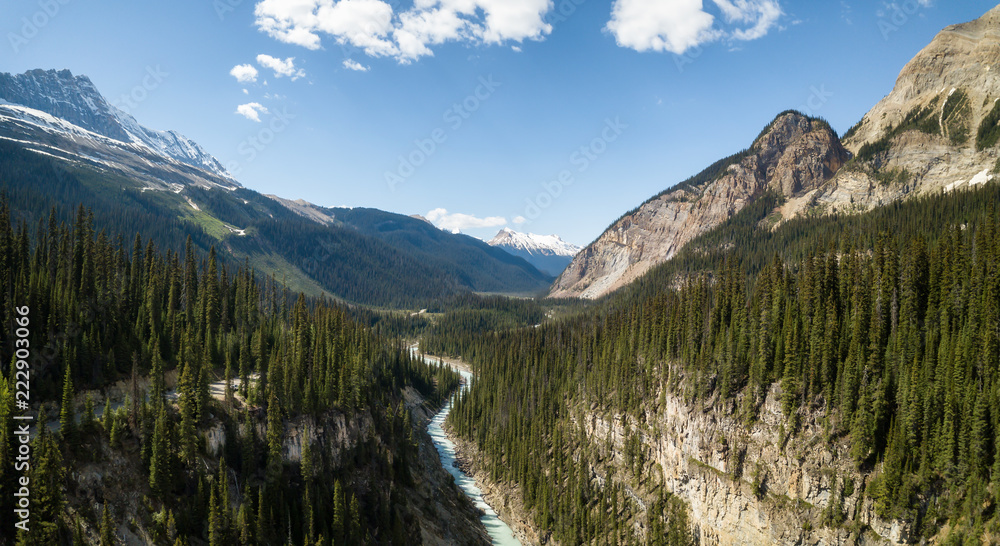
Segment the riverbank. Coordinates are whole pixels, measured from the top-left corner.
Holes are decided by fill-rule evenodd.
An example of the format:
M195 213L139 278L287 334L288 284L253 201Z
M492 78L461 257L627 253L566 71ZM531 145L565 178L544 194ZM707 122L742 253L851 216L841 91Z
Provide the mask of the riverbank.
M558 545L548 537L544 537L547 542L543 542L537 531L532 525L530 517L523 505L521 492L518 487L510 487L499 485L491 481L488 473L480 462L483 457L474 443L463 439L455 434L450 427L445 427L445 432L455 445L455 462L460 470L473 478L481 490L484 500L496 511L499 516L512 530L516 539L524 546Z
M451 445L450 457L454 466L474 487L474 493L479 495L483 503L488 505L495 518L504 524L502 534L506 535L523 545L540 545L541 541L537 532L531 525L530 520L522 505L520 492L510 490L491 481L488 474L477 461L482 461L476 445L459 437L441 418L440 423L441 434ZM465 379L471 382L473 377L471 366L459 359L450 357L434 355L424 355L427 360L433 362L441 361L460 371ZM442 454L442 464L447 464L448 457ZM498 538L494 535L494 545Z
M424 354L424 358L428 361L433 363L442 362L449 365L454 369L460 372L464 372L469 374L473 374L473 371L470 365L461 360L452 357L428 354Z
M459 487L483 512L482 522L489 532L493 545L538 544L537 540L531 540L533 533L519 532L511 526L511 522L519 518L504 517L504 514L514 515L519 513L507 507L503 513L495 507L501 504L507 505L499 496L495 497L487 496L487 491L496 491L497 487L489 481L486 473L471 471L470 463L460 464L458 454L458 443L462 441L444 424L451 409L452 401L449 401L445 408L434 417L428 431L437 448L441 466L454 476ZM467 389L473 380L473 375L470 366L459 359L432 355L423 355L428 362L443 362L460 372L463 378L462 390ZM528 524L522 519L516 524L523 528ZM414 344L410 349L415 352L417 348ZM464 452L470 453L468 446Z
M413 389L407 388L404 394L405 402L415 420L415 425L423 430L418 436L418 457L414 486L420 497L412 500L415 509L420 515L421 544L435 546L492 544L487 530L480 520L481 512L457 485L449 472L442 466L437 449L426 429L436 414L441 411L443 407L432 407ZM442 495L446 490L449 494Z

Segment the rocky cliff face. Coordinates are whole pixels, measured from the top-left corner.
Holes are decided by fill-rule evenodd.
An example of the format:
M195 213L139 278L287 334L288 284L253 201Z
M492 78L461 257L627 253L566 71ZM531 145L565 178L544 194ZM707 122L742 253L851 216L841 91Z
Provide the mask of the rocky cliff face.
M413 387L406 387L402 393L405 405L412 413L415 425L421 430L413 436L417 439L417 459L410 461L410 474L415 478L413 483L400 486L405 512L413 517L419 527L421 537L413 539L413 543L433 546L490 544L490 539L480 520L480 512L455 484L453 479L442 466L436 450L426 429L436 410ZM366 411L351 419L338 411L331 410L318 417L302 416L287 422L282 439L284 460L291 464L300 463L304 444L308 442L314 451L336 466L344 465L357 456L355 450L366 441L381 442L375 431L374 417ZM225 428L219 422L202 431L207 453L216 456L222 456L227 441ZM362 466L353 477L356 487L375 491L387 486L385 482L374 481ZM265 422L262 417L252 423L256 435L263 438L266 434ZM240 433L245 434L248 424L240 424Z
M789 440L791 422L781 411L779 390L773 387L760 411L760 420L748 428L734 412L692 406L676 395L666 395L658 410L647 412L643 423L620 416L587 411L580 415L592 445L599 451L600 468L594 468L595 475L607 475L609 470L640 506L651 504L660 483L688 504L689 515L700 544L906 544L911 533L907 522L881 520L875 515L871 500L861 494L871 475L859 473L845 454L850 448L843 439L830 439L825 435L820 421L805 411L798 415L801 430ZM639 472L630 472L624 458L627 428L640 437L644 461Z
M813 204L825 209L865 210L908 196L937 191L949 191L991 181L997 174L998 144L979 136L996 129L1000 110L1000 11L1000 5L977 20L945 28L903 68L891 93L881 100L844 138L845 146L859 157L813 197Z
M549 296L598 298L636 279L653 266L671 258L684 244L736 213L765 188L777 190L787 199L779 211L784 220L804 213L861 212L904 198L936 191L950 191L989 182L1000 175L998 139L1000 125L1000 5L975 21L947 27L901 71L893 91L878 103L843 139L843 146L824 125L795 114L781 115L753 145L749 154L728 165L723 174L707 180L699 174L699 184L682 184L655 197L619 220L579 254L553 286Z
M695 177L702 179L693 184L682 184L648 201L616 222L595 241L581 251L554 284L549 296L597 298L634 280L656 265L669 259L688 241L730 218L766 189L778 191L787 197L795 197L816 189L829 180L850 156L828 125L798 113L790 112L779 115L746 152L733 157L718 175Z

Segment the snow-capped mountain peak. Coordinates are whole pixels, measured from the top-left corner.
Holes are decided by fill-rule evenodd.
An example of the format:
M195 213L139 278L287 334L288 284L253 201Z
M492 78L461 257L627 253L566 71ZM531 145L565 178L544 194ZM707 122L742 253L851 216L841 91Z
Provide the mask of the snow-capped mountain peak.
M518 232L505 227L492 239L487 243L492 246L504 247L521 250L530 254L562 256L574 256L580 251L580 247L564 241L557 235L542 235Z
M0 73L0 102L21 106L45 113L96 134L127 144L133 144L147 148L155 153L204 170L234 182L233 177L218 160L193 141L174 131L158 131L147 128L138 123L134 117L110 104L86 75L74 75L68 70L43 70L37 69L18 74Z

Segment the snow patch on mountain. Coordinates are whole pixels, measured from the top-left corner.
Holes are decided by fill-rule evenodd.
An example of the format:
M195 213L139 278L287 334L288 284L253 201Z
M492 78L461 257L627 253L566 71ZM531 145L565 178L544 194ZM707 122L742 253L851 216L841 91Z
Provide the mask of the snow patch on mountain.
M70 125L114 140L120 143L137 145L161 155L204 170L234 182L234 178L217 159L194 142L175 131L160 131L147 128L138 123L133 116L108 103L88 77L82 75L74 76L67 70L31 70L21 74L0 73L0 105L18 105L48 114L62 123L45 120L51 128L67 129L64 125Z
M569 264L581 248L562 240L558 235L541 235L517 232L508 228L503 228L488 244L524 259L541 272L554 276L559 275Z

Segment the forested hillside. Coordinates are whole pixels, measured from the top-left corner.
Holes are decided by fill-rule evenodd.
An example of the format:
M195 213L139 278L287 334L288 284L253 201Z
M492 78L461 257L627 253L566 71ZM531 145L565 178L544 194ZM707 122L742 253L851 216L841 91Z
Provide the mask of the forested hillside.
M936 536L954 544L994 540L1000 531L996 477L1000 469L1000 216L1000 187L988 187L914 199L861 215L794 220L771 232L765 218L772 206L749 207L732 220L692 242L688 252L652 271L634 286L606 299L597 310L536 328L508 330L476 338L446 331L432 342L443 352L468 354L476 366L477 380L450 416L456 432L476 442L496 482L516 484L537 527L561 543L688 544L684 503L665 486L668 469L651 463L657 423L676 399L696 412L710 410L750 430L761 430L763 404L775 396L785 417L777 450L790 454L818 443L846 447L838 455L849 475L834 481L817 525L855 537L871 532L874 522L857 507L872 506L877 519L902 522L915 538ZM749 482L758 498L782 507L781 492L767 493L768 462L738 460L720 476ZM589 420L621 419L623 440L595 436ZM814 524L790 532L809 537Z
M291 290L313 296L326 295L347 302L381 307L422 308L432 301L471 291L531 294L546 289L551 279L524 261L466 236L444 232L427 223L400 215L369 209L354 211L336 209L358 224L324 225L298 215L277 201L245 188L226 190L188 185L168 191L147 186L140 181L80 164L59 161L0 139L0 193L7 195L13 218L33 226L47 219L48 211L55 206L59 221L71 221L76 206L81 203L94 213L94 225L110 234L141 233L162 249L181 253L189 236L196 250L206 252L215 245L218 260L232 268L247 264L261 275L272 275Z
M31 445L32 532L19 535L33 544L88 543L112 544L121 539L160 544L415 544L427 520L446 532L444 539L475 542L477 514L449 482L433 483L419 457L425 446L413 414L439 406L459 382L456 372L410 359L408 352L358 324L337 304L290 293L273 279L262 279L247 265L231 268L220 261L213 247L201 254L189 238L182 254L137 235L127 247L118 234L94 230L94 211L79 207L70 225L55 211L36 225L14 224L6 200L0 208L0 304L3 324L0 340L0 489L10 491L22 472L14 471L14 414L15 369L22 369L15 355L14 319L27 313L30 348L30 411L43 423L58 415L58 424L40 425ZM0 510L11 515L15 498L6 494L0 500ZM442 516L433 503L415 502L423 496L448 505ZM13 544L13 526L5 526L0 543ZM124 401L113 397L124 390Z

